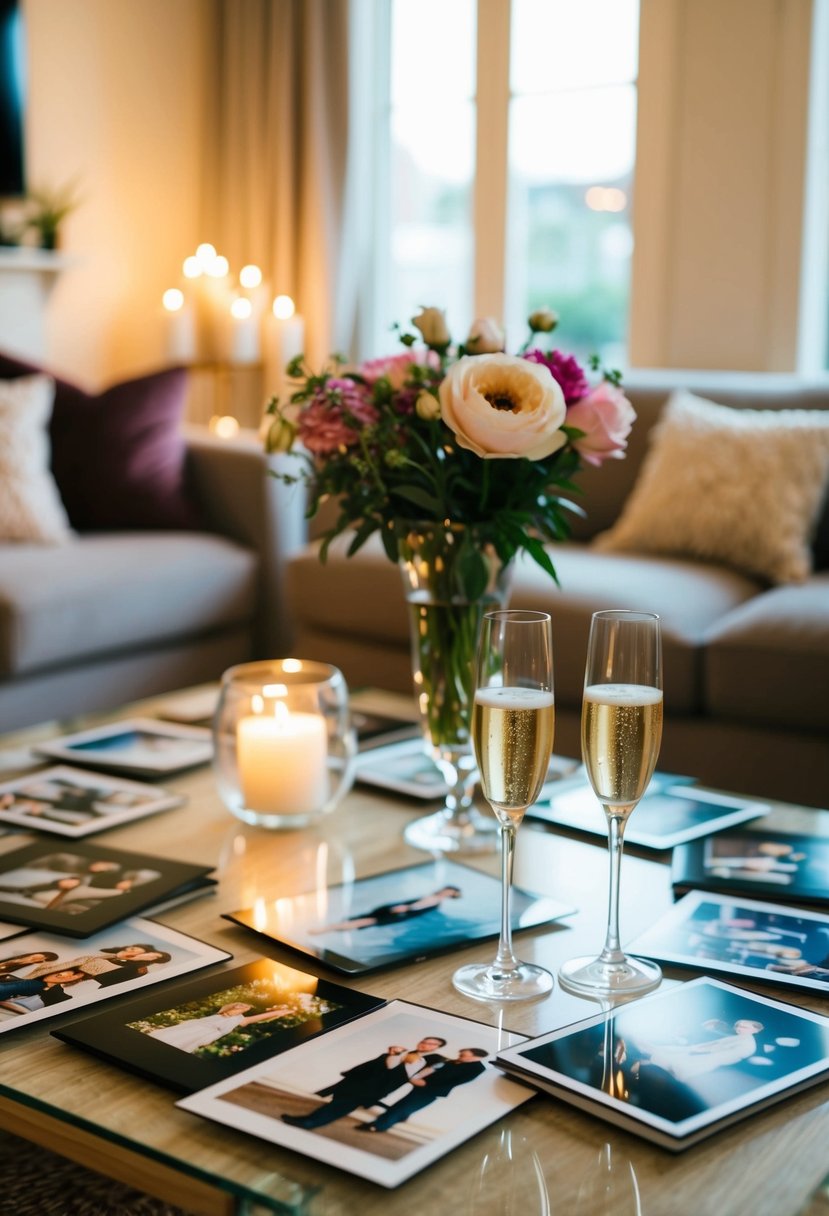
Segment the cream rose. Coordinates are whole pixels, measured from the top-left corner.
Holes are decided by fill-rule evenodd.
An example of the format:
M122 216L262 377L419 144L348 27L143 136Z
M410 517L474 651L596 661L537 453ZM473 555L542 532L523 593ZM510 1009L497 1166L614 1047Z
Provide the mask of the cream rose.
M417 316L412 318L412 323L420 332L424 341L430 348L441 349L448 346L451 339L445 317L445 312L435 307L424 307Z
M463 356L451 368L439 388L442 419L455 434L459 445L472 451L482 458L526 458L537 461L551 454L566 444L566 437L560 429L567 413L562 391L546 366L505 354Z
M423 389L419 394L415 403L415 411L418 417L424 420L428 421L437 420L440 416L440 404L434 395L430 391Z
M477 355L504 351L505 345L505 332L499 323L493 317L484 317L474 321L465 344L471 353Z

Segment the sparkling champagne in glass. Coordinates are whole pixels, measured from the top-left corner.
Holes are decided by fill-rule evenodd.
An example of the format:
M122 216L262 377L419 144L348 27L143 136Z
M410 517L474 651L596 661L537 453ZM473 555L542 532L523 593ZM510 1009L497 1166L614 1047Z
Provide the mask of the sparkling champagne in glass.
M583 698L581 732L582 754L591 786L602 805L608 821L610 864L608 920L605 946L597 958L583 957L564 963L558 975L564 988L585 995L639 993L656 987L662 978L660 968L651 961L626 956L621 948L619 930L619 889L624 830L628 819L644 793L655 768L661 742L663 705L661 670L661 640L659 618L653 614L621 610L595 612L591 623Z
M537 800L547 774L554 738L554 706L551 627L548 613L511 610L489 612L484 619L478 654L472 721L472 736L483 791L498 821L501 841L501 867L502 889L500 941L492 964L469 964L455 971L453 985L465 995L484 1000L512 1000L534 998L552 990L553 976L541 967L519 961L512 949L511 888L516 833L528 807Z

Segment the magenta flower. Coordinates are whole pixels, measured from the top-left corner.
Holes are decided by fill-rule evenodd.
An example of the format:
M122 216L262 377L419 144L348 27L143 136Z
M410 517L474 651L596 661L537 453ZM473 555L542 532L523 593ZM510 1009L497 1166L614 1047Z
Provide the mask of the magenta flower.
M532 362L545 365L561 388L567 405L569 406L580 400L590 392L590 386L583 369L574 357L566 355L557 350L546 352L536 348L526 352L523 357Z
M379 416L364 387L347 378L330 378L303 409L298 424L298 439L314 456L328 456L343 447L354 446L359 440L359 427L375 425Z

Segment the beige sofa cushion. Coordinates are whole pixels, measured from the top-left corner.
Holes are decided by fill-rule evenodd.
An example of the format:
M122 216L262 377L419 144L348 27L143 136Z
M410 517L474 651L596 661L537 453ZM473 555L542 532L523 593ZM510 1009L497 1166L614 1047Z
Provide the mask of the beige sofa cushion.
M829 731L829 604L829 572L815 575L805 585L774 588L744 604L713 624L706 638L705 666L706 710L713 716L800 729L808 732ZM825 775L829 797L829 769Z
M32 375L13 380L0 380L0 540L5 541L57 544L66 543L72 536L67 515L50 468L50 448L48 431L55 391L55 381L44 375Z
M596 541L605 552L671 553L722 563L773 583L803 581L812 569L811 545L829 484L829 411L729 409L682 391L673 394L651 437L650 448L638 479L617 523Z

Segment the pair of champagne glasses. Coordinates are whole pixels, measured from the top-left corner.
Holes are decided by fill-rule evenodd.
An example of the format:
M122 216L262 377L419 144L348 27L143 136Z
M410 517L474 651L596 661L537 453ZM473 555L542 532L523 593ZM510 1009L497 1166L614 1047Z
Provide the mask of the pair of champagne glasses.
M518 960L512 946L511 891L516 834L527 809L537 800L547 775L553 744L555 719L551 619L548 613L503 609L485 615L477 657L476 688L472 714L472 737L483 790L500 825L502 890L500 939L493 963L464 965L453 975L453 986L466 995L483 1001L538 998L553 989L553 977L549 970ZM624 827L651 779L660 749L662 726L661 638L659 618L653 614L624 610L595 612L591 620L582 708L581 735L582 755L590 784L607 817L610 863L608 914L605 944L599 956L570 959L558 971L562 988L588 996L631 995L657 987L662 975L656 963L624 955L619 937L619 893Z

